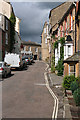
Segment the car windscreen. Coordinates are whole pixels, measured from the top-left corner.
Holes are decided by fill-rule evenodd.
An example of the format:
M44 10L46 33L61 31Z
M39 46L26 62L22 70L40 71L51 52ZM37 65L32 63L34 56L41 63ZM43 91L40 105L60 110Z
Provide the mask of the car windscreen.
M28 59L28 57L25 57L25 59Z
M0 67L2 67L2 63L0 63Z

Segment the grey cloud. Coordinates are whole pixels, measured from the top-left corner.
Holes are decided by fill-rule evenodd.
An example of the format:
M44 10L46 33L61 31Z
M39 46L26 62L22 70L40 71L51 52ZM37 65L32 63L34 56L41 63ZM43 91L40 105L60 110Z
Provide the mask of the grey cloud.
M49 13L52 8L60 4L61 3L52 3L54 4L50 3L40 3L42 2L38 3L37 1L37 3L35 2L31 3L27 2L21 2L23 3L19 2L15 2L17 3L12 3L13 6L15 11L16 16L18 16L21 20L20 26L21 30L21 36L22 40L28 40L40 42L41 40L40 36L42 31L43 26L45 21L48 21Z
M41 3L37 3L37 6L42 9L52 9L56 6L60 5L62 2L45 2L47 3L42 2Z

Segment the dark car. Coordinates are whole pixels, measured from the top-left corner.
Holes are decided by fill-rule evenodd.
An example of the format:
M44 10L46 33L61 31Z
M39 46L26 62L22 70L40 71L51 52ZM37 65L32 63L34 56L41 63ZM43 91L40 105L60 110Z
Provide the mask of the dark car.
M30 56L30 60L32 64L34 61L33 60L33 56Z
M32 64L31 63L30 56L29 55L25 55L24 57L27 64L28 65Z

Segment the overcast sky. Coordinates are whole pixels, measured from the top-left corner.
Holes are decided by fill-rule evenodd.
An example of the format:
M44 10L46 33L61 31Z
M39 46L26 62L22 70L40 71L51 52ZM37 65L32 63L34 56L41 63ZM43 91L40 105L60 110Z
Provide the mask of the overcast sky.
M62 3L59 2L13 2L12 5L14 9L15 15L21 19L20 27L21 39L27 41L31 40L32 41L40 43L41 41L41 37L40 37L43 27L45 21L49 21L49 14L51 9L59 5L60 4Z

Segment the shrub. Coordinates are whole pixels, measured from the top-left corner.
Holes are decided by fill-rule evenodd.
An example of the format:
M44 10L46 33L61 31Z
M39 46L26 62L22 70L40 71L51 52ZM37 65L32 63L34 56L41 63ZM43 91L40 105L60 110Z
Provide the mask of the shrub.
M51 58L51 72L55 72L55 59L54 54Z
M65 38L62 37L62 38L59 39L61 40L57 41L61 43L60 52L60 58L56 67L56 69L58 72L58 74L56 75L61 76L63 75L64 67L63 61L64 59L64 48Z
M70 86L70 88L72 91L73 94L75 90L78 89L79 86L77 81L73 81Z
M54 49L57 48L58 48L58 41L55 41L54 44Z
M75 76L71 75L72 76L65 76L63 80L63 87L68 90L70 89L70 86L71 82L75 81Z
M57 66L56 65L56 69L58 72L59 73L56 75L61 76L63 75L64 66L63 65L63 61L61 60L59 60Z
M77 106L80 106L80 88L78 88L78 89L74 91L73 96Z

